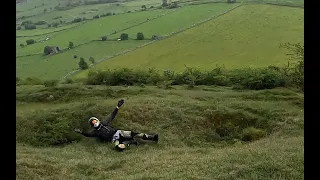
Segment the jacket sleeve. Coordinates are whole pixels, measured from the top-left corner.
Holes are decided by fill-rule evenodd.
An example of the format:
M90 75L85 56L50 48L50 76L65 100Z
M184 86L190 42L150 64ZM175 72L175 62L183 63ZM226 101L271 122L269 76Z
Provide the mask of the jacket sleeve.
M98 135L98 131L94 130L92 130L88 132L84 132L80 133L84 136L89 137L97 137Z
M116 116L118 112L118 108L119 110L118 106L117 108L115 108L111 114L101 123L104 125L108 125Z

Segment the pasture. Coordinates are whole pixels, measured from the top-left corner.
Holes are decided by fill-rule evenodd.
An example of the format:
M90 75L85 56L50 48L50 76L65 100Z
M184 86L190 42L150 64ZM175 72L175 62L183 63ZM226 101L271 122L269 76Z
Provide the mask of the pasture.
M176 9L175 12L166 15L159 18L129 29L110 36L113 38L120 37L121 33L128 33L129 37L135 37L138 32L142 32L146 38L151 38L152 35L157 35L164 36L183 28L187 27L198 22L216 15L234 7L239 4L229 4L223 3L219 4L211 3L213 4L208 4L189 6L184 6L186 7Z
M143 41L127 40L129 41L116 42L118 41L101 41L91 42L83 46L80 46L62 53L50 56L36 55L32 56L20 57L16 58L16 77L41 77L41 79L59 79L68 73L78 68L79 57L84 57L86 61L90 66L89 58L93 57L95 60L97 62L108 56L118 53L142 44L147 42ZM78 58L73 58L75 54Z
M168 38L136 50L132 52L104 61L93 68L93 70L124 67L133 68L138 68L153 67L165 69L180 70L184 69L185 65L189 67L193 67L205 70L211 69L217 66L223 66L228 69L235 68L252 67L250 68L265 67L271 65L275 65L282 66L287 64L286 49L278 47L282 44L287 42L296 43L302 43L304 40L304 20L303 16L304 10L299 8L293 8L268 5L250 5L241 6L228 13L208 22L172 36ZM85 77L89 70L78 73L75 77Z
M125 28L128 28L136 24L146 20L164 13L171 10L154 10L156 11L146 12L130 13L113 16L109 16L97 19L86 23L80 26L70 29L63 31L50 40L43 43L37 43L26 47L17 51L17 55L25 55L37 53L42 53L45 46L57 46L61 49L67 48L69 41L73 42L75 46L94 40L99 40L103 36L108 35L115 32L115 31L119 31Z

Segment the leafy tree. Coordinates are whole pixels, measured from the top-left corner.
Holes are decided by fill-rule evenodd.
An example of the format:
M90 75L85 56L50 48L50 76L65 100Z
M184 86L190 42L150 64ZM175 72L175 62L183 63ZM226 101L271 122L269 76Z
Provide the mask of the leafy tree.
M50 46L45 46L44 49L44 54L46 55L50 54L52 50Z
M26 24L25 23L24 28L28 30L36 29L36 25L32 24Z
M107 36L103 36L101 39L102 41L106 41L107 40Z
M128 34L126 33L122 33L120 37L121 40L128 40Z
M79 63L78 64L80 69L83 70L88 69L88 65L84 59L85 58L81 57Z
M58 22L54 22L52 25L52 27L58 27L59 23Z
M138 34L137 32L137 40L143 40L144 38L144 37L143 33L139 32Z
M68 46L71 50L72 49L74 45L73 42L70 41Z
M31 39L27 39L29 40L26 40L27 45L30 45L35 43L35 40Z

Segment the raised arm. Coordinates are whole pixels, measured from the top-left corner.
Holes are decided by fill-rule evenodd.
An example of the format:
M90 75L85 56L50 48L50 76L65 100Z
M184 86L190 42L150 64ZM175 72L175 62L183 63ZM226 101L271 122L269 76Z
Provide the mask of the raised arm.
M122 98L121 100L119 100L116 107L110 115L104 120L102 122L103 125L108 125L116 116L120 107L123 105L124 101Z

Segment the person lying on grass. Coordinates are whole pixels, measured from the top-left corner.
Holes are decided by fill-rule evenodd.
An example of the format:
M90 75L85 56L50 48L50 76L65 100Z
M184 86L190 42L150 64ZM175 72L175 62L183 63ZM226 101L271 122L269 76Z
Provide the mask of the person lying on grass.
M122 151L128 147L132 144L138 145L136 144L138 144L135 138L140 138L144 140L156 141L157 143L158 139L158 134L152 135L144 133L139 133L131 131L122 130L116 129L110 126L109 125L109 124L116 116L120 107L124 104L124 100L122 99L118 101L118 103L116 107L111 114L104 121L100 122L98 118L92 116L89 120L89 125L94 129L88 132L83 132L82 130L78 129L74 129L74 131L83 135L87 137L97 137L101 140L104 141L111 142L114 144L117 151Z

